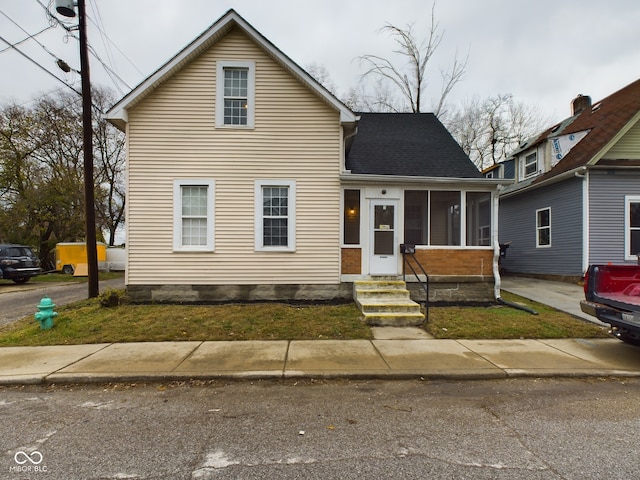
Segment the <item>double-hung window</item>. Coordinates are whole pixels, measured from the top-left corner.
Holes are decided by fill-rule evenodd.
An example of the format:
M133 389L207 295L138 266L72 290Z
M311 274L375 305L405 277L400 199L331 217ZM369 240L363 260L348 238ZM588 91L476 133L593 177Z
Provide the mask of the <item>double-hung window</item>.
M255 62L241 62L217 61L216 127L253 127L254 123L255 74Z
M636 260L640 254L640 196L625 196L625 260Z
M255 196L256 200L255 209L255 247L257 251L295 251L295 213L296 195L295 182L284 180L255 181Z
M214 251L214 180L199 180L174 180L174 251Z
M523 166L522 171L522 180L533 176L538 173L538 169L537 152L534 152L529 154L525 157Z
M545 247L551 247L551 210L548 206L547 208L536 210L536 248Z

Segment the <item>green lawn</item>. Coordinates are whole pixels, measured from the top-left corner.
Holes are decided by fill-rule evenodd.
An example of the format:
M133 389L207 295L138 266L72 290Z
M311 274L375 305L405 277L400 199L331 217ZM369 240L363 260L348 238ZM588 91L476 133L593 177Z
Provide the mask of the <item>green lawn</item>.
M436 338L461 339L509 339L578 338L609 337L608 329L573 317L565 313L507 292L503 292L504 300L523 304L536 311L539 315L533 315L527 312L506 306L499 305L481 308L456 307L432 308L430 312L430 320L425 329Z
M98 299L87 300L55 309L59 314L52 329L42 330L32 316L0 328L0 346L35 345L53 345L149 341L263 340L338 339L372 339L371 329L360 320L360 313L354 304L298 306L273 303L193 306L177 305L122 305L104 308L101 304L110 292L106 292ZM505 293L505 300L523 303L538 311L540 315L532 315L526 312L505 306L477 307L435 307L430 309L430 320L424 329L437 338L495 339L504 338L571 338L608 337L606 329L577 319L548 307Z

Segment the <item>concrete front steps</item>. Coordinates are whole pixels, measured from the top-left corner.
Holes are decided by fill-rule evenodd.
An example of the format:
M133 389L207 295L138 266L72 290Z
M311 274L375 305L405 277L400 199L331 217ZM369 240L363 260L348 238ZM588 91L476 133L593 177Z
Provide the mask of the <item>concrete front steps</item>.
M364 317L367 324L371 326L393 326L400 327L421 325L424 321L425 317L422 312L419 304L410 299L410 295L405 282L400 280L360 280L354 282L354 298Z

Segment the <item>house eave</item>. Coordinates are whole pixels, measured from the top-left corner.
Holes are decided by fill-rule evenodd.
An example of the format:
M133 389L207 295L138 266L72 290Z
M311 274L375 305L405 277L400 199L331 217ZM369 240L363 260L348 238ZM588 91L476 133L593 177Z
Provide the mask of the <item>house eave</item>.
M567 179L571 177L578 176L582 176L587 170L587 166L581 166L568 171L567 171L543 181L538 183L533 183L519 189L516 189L506 193L501 193L500 196L502 198L507 198L521 193L526 192L550 185Z
M406 176L392 175L360 174L352 174L344 171L340 176L340 179L343 184L419 184L462 185L466 187L490 187L494 189L501 185L512 182L512 179L467 178L449 177Z

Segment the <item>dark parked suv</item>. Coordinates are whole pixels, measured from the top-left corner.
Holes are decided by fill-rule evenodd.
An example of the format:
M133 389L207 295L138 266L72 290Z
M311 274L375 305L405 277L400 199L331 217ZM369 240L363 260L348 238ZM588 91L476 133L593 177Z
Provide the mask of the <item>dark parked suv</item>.
M32 277L41 273L40 265L40 261L29 246L6 244L0 244L0 279L9 279L17 283L25 283Z

